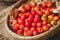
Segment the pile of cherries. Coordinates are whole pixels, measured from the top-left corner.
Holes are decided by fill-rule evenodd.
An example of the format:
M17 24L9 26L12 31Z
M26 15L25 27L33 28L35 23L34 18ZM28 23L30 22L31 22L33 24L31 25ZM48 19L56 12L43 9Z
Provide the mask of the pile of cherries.
M47 2L43 4L39 5L38 5L34 2L30 3L32 4L26 4L25 6L21 7L20 7L17 9L14 10L18 11L18 15L17 18L12 21L12 30L16 33L21 36L34 36L42 33L49 30L51 27L58 24L59 21L60 23L60 15L56 14L58 13L53 13L52 10L57 8L56 7L52 2Z

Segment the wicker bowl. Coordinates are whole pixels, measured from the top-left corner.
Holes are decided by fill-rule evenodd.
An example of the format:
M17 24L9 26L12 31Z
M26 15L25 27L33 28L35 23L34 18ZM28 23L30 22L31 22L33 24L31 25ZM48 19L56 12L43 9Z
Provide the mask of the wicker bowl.
M30 3L32 1L30 0L28 1L27 1L23 3L23 1L19 1L9 10L11 11L7 13L9 14L7 14L5 23L6 29L9 34L15 38L17 38L17 40L42 40L47 38L51 36L57 32L55 31L59 31L58 30L60 27L59 28L60 24L59 22L56 26L52 27L47 31L41 34L34 36L20 36L10 30L10 27L8 21L9 23L10 18L10 14L14 9L19 7L20 6L24 5L26 3ZM22 3L21 4L21 2L22 2ZM12 15L13 15L13 14L12 13Z

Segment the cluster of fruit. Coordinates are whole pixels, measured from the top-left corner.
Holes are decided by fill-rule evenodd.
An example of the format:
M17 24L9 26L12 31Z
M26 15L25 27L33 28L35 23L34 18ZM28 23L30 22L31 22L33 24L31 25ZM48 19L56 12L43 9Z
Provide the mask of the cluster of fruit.
M42 4L41 5L41 6L38 5L34 2L30 3L32 4L27 4L24 6L20 8L20 7L17 9L19 14L18 13L18 17L14 20L12 22L12 30L18 34L18 35L23 36L34 36L42 33L49 30L52 26L57 25L57 22L60 22L60 15L57 14L59 13L54 13L51 11L57 7L51 2L49 2Z

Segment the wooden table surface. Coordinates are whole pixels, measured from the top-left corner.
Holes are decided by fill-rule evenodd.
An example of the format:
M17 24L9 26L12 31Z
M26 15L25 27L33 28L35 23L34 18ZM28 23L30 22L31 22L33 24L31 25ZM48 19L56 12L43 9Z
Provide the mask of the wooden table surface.
M53 36L45 40L60 40L60 31L58 32ZM6 3L0 2L0 11L10 6L11 6L8 2L9 5L4 4Z

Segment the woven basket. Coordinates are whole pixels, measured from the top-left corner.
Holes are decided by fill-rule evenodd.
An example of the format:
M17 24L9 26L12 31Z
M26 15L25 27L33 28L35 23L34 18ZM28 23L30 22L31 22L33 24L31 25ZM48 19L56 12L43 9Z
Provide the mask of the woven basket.
M18 40L42 40L47 38L51 36L56 33L56 32L60 27L59 28L60 24L60 23L57 25L53 27L52 27L47 31L41 34L34 36L20 36L10 30L10 26L8 26L8 21L9 23L10 19L15 19L13 17L13 13L11 13L14 9L24 5L27 3L32 3L30 2L34 0L30 0L24 1L21 0L19 1L15 4L14 5L10 10L6 16L6 18L5 25L8 33L12 36ZM34 1L38 3L42 3L46 2L48 1L46 0L42 1L43 0L37 0L39 1L35 0ZM58 1L56 0L48 0L49 1L51 1L56 3L56 7L60 6L59 5ZM11 17L10 18L10 16L11 16Z

